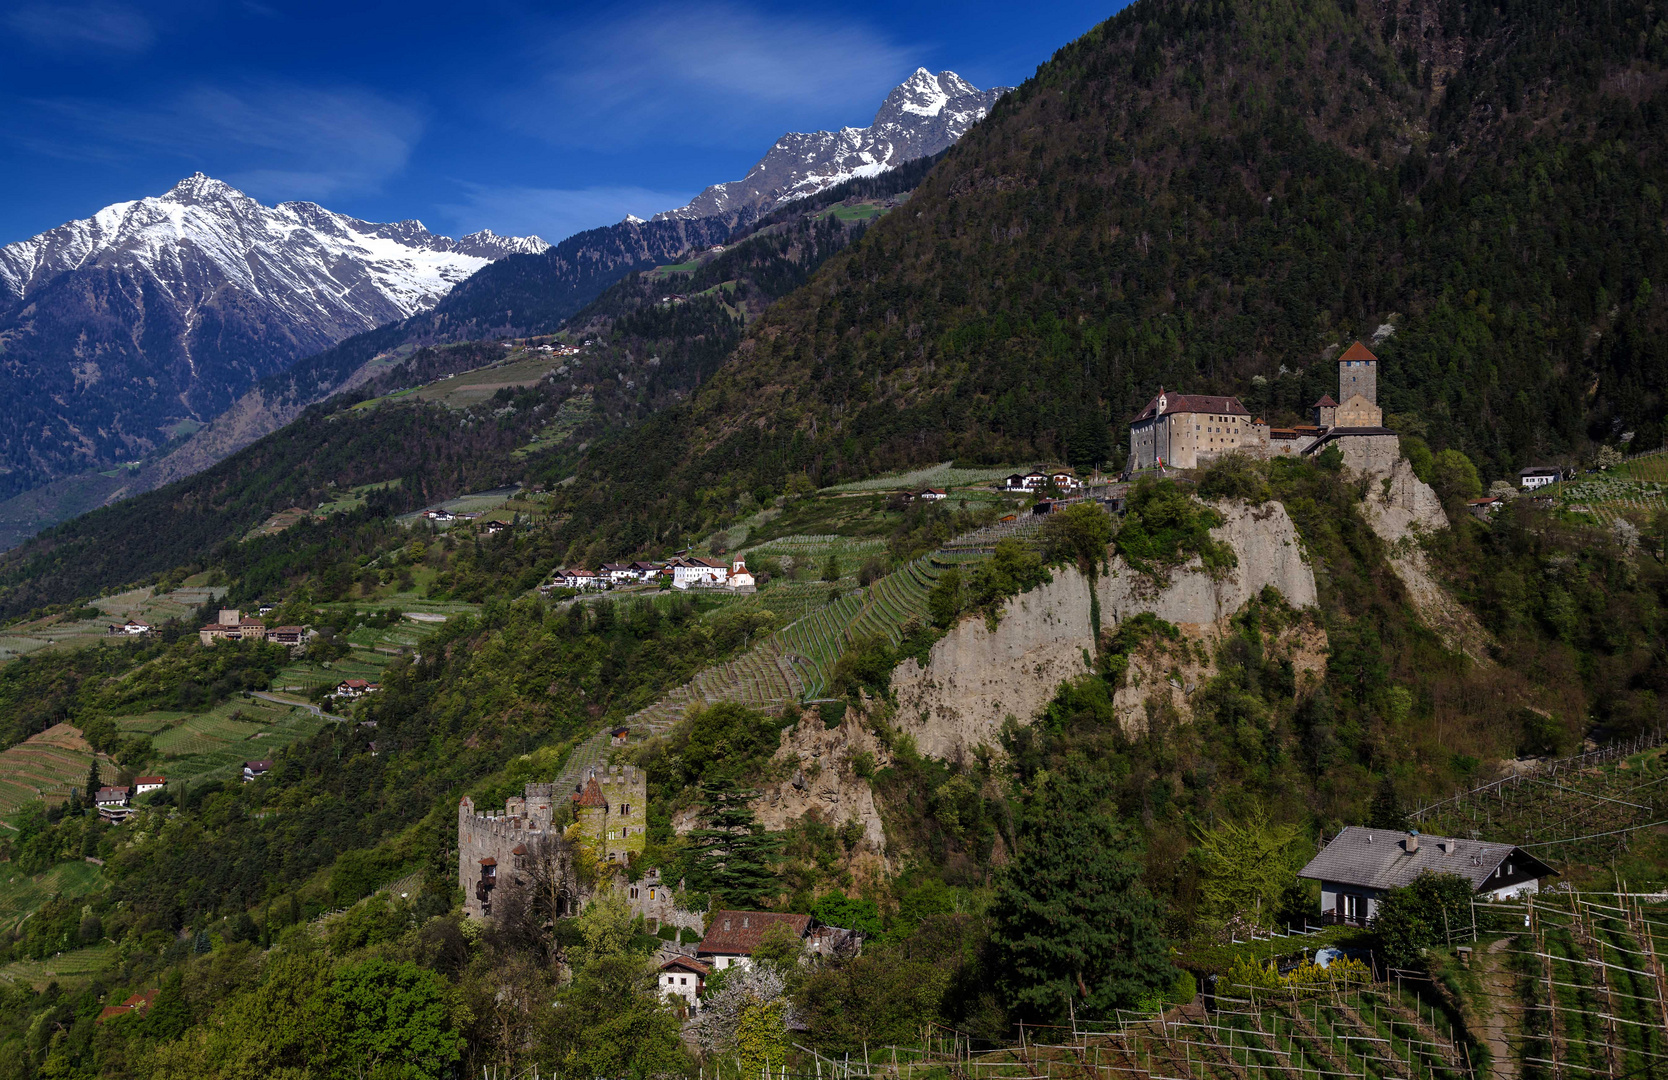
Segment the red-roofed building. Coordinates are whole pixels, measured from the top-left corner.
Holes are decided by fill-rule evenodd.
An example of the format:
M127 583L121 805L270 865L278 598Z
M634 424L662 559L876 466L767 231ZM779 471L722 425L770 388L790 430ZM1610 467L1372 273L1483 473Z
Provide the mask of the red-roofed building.
M1338 404L1330 394L1324 394L1311 408L1311 416L1315 425L1322 428L1329 428L1335 425L1335 417Z
M1377 357L1359 341L1355 341L1339 358L1339 375L1340 403L1335 410L1333 426L1341 428L1377 428L1383 425L1383 414L1377 402Z
M159 989L154 988L128 997L122 1004L105 1006L101 1011L95 1022L101 1024L111 1019L123 1016L141 1014L153 1005L159 994Z
M1236 397L1227 396L1174 394L1161 389L1130 425L1130 471L1160 466L1192 469L1225 453L1248 447L1261 454L1261 442L1248 411Z
M750 966L752 954L762 941L767 931L778 924L785 925L796 938L803 941L809 933L812 919L810 915L749 911L722 910L714 914L706 934L696 950L697 958L720 970L733 966Z

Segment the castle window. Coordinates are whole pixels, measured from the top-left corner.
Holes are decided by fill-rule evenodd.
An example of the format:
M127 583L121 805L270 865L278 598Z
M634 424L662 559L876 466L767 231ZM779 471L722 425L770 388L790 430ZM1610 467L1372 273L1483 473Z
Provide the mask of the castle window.
M639 899L639 891L638 887L634 886L630 888L630 899Z
M620 812L621 816L630 816L630 803L622 803L621 805Z

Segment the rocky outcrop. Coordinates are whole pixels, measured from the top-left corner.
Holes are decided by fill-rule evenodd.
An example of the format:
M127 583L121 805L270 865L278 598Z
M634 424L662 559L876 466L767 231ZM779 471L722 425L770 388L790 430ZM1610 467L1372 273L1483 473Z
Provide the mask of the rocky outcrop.
M994 632L978 617L964 620L933 647L925 669L911 659L899 666L891 682L899 704L898 727L913 737L922 752L950 759L983 745L994 746L1005 717L1029 720L1053 697L1061 682L1087 672L1095 647L1091 627L1089 582L1079 571L1068 568L1054 571L1054 581L1008 600ZM1215 504L1226 520L1212 535L1234 548L1239 566L1221 575L1210 575L1195 562L1160 583L1112 558L1111 571L1097 582L1104 629L1145 611L1180 627L1188 641L1206 643L1205 659L1187 670L1196 683L1208 669L1208 640L1223 631L1227 619L1266 587L1276 588L1293 607L1310 608L1317 604L1316 584L1293 524L1281 505ZM1119 699L1120 710L1135 724L1146 698L1132 686ZM1135 664L1131 682L1153 687L1155 673ZM1298 655L1324 656L1324 635L1318 644L1294 648ZM1176 689L1185 695L1189 679L1184 675Z
M806 712L798 725L784 731L781 746L773 760L786 777L760 786L761 796L752 803L758 821L770 830L781 830L810 813L835 826L855 820L864 831L857 847L879 856L885 852L885 834L872 789L853 766L865 754L872 767L886 764L888 754L876 738L858 722L854 712L848 710L846 721L834 728L827 728L815 710Z
M1370 481L1361 510L1371 528L1387 544L1389 565L1401 581L1422 621L1441 638L1448 648L1485 663L1490 636L1471 611L1462 606L1436 579L1420 541L1424 535L1449 527L1446 514L1434 490L1416 477L1410 463L1398 454L1396 458L1384 460L1382 455L1353 464L1346 454L1346 467Z
M769 831L784 831L808 815L837 828L855 820L862 833L848 854L847 864L860 877L867 871L886 871L886 836L872 788L859 772L858 763L866 760L865 774L890 763L890 752L862 723L856 712L848 710L846 720L832 729L826 726L817 710L805 710L798 724L784 730L765 782L758 784L759 795L751 804L758 822ZM700 806L690 806L673 814L673 831L681 835L700 827Z

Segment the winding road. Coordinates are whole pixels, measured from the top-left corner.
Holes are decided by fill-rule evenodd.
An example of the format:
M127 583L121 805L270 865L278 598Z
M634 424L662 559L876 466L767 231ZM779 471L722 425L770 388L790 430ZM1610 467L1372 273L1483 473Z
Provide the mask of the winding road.
M320 718L340 723L351 723L351 719L324 712L319 706L304 702L279 697L266 692L250 691L251 696L277 704L304 708Z

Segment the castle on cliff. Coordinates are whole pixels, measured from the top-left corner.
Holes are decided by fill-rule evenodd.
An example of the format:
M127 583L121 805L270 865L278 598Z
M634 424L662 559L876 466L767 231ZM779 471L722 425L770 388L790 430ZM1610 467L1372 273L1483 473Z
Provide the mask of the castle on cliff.
M1189 469L1199 467L1231 452L1265 459L1313 454L1336 442L1349 458L1381 455L1388 448L1394 455L1395 433L1383 426L1383 412L1377 401L1378 358L1358 340L1338 358L1340 402L1325 394L1310 409L1312 423L1291 428L1272 428L1261 419L1254 419L1237 397L1170 393L1161 388L1158 394L1131 423L1128 473L1161 466Z
M584 769L574 790L557 793L551 783L527 783L523 796L508 798L503 812L477 811L471 799L465 795L458 807L458 882L465 894L464 913L471 918L491 916L493 895L501 888L523 886L529 858L541 840L553 834L558 798L567 798L573 809L574 822L562 835L585 846L602 865L622 868L645 849L647 820L646 776L633 766L612 766L600 761Z

